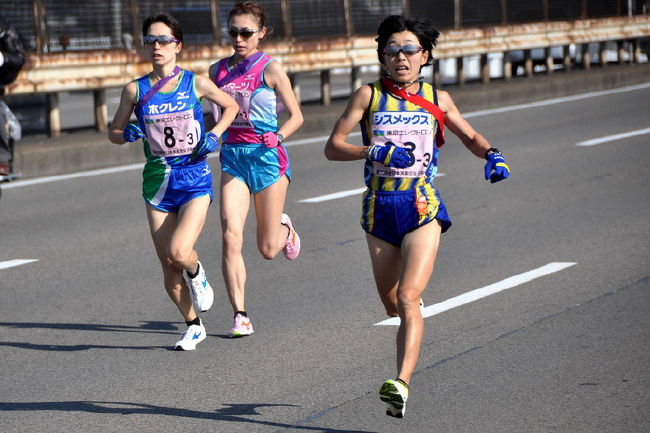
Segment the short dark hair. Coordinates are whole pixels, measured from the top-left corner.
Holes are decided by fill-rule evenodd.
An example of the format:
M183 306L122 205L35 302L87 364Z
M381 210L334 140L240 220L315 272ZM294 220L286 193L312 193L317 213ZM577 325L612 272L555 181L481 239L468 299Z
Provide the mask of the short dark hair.
M167 12L162 11L151 15L146 18L143 22L142 30L143 36L146 36L149 28L153 23L160 22L166 25L170 28L172 35L181 42L183 42L183 32L180 25L178 21L174 16Z
M384 19L380 24L377 31L378 36L375 40L378 44L377 50L379 62L383 64L384 50L391 35L397 33L404 31L411 31L417 38L424 51L429 53L426 65L431 64L432 58L432 49L436 44L439 33L434 27L432 22L427 19L412 19L399 15L391 15Z

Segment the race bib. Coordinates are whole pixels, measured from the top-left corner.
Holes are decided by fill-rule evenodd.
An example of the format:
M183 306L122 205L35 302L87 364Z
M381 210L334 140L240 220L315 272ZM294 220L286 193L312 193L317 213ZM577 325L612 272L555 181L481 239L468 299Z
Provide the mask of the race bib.
M156 156L165 157L184 155L191 154L200 139L201 129L199 122L194 119L193 109L188 110L179 112L162 114L146 114L143 116L146 129L147 140L149 144L151 153Z
M252 129L253 125L250 121L249 114L251 94L251 90L236 90L225 88L223 90L230 94L240 107L235 120L231 123L230 128L245 128Z
M377 144L386 145L391 143L406 150L411 158L412 164L406 168L400 168L388 167L380 162L373 161L373 175L382 177L405 178L416 178L425 176L427 168L432 161L435 129L432 114L425 112L412 112L374 112L372 122L372 134L371 145Z

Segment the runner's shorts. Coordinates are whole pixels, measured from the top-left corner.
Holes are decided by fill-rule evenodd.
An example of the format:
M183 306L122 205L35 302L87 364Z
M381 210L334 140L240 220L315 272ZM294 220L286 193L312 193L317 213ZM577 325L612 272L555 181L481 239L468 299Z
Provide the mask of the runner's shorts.
M289 157L285 147L281 145L276 148L267 148L264 144L255 143L253 144L227 144L223 145L220 152L221 170L239 179L247 185L252 194L256 193L275 183L285 174L291 182L291 171Z
M163 212L178 212L182 206L191 200L209 194L211 202L214 197L212 187L212 177L210 167L205 159L197 163L179 166L167 166L156 164L146 164L143 173L143 199L151 206Z
M377 191L365 190L362 199L362 209L361 226L367 232L400 248L404 236L410 232L434 220L438 220L442 228L443 233L447 231L452 224L444 204L437 190L432 185L422 185L413 190L403 191Z

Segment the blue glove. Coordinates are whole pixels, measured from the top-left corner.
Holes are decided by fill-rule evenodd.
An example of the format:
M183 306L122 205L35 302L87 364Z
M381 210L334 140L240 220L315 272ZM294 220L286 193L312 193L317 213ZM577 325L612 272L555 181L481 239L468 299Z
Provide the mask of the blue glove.
M193 156L197 157L201 157L217 150L218 148L219 136L216 134L210 131L204 137L203 141L198 144L192 153Z
M137 124L132 123L128 123L125 128L123 132L123 137L126 141L130 142L134 142L140 139L145 137L143 132Z
M493 183L500 181L509 177L510 173L510 169L505 160L500 152L495 151L486 154L487 162L485 166L485 179Z
M368 153L368 157L370 160L379 162L388 167L402 168L406 168L414 164L412 158L404 148L397 146L391 142L384 144L375 144L370 147Z

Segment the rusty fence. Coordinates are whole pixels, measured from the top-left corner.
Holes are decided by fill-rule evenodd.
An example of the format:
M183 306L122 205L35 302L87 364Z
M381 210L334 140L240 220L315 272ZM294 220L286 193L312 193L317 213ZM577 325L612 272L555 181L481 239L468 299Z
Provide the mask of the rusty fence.
M479 81L488 82L492 79L489 68L490 59L497 55L502 65L501 79L509 80L517 69L525 76L531 76L538 70L551 74L555 69L589 68L594 61L603 66L607 65L606 47L614 44L617 62L637 62L642 59L641 42L650 37L650 19L647 13L648 0L396 0L369 1L353 0L278 0L262 2L269 16L267 24L273 28L272 37L264 44L264 50L281 62L291 77L300 100L299 75L307 73L319 73L321 102L326 105L331 102L331 70L349 70L351 90L360 86L360 72L365 67L376 67L378 63L374 35L378 22L388 14L403 13L432 18L442 33L434 55L437 61L427 73L434 84L441 86L440 64L453 62L453 82L461 85L466 81L468 58L479 59ZM138 41L140 20L154 10L170 10L180 18L184 28L186 43L179 59L180 66L204 75L212 62L233 53L225 36L224 24L233 1L209 0L89 0L82 2L67 0L4 0L0 5L0 12L17 24L29 47L28 62L16 81L7 88L8 95L35 94L47 95L47 128L51 136L60 134L59 92L92 90L94 98L95 126L99 130L106 130L107 124L106 89L123 86L126 82L150 71L150 61Z

